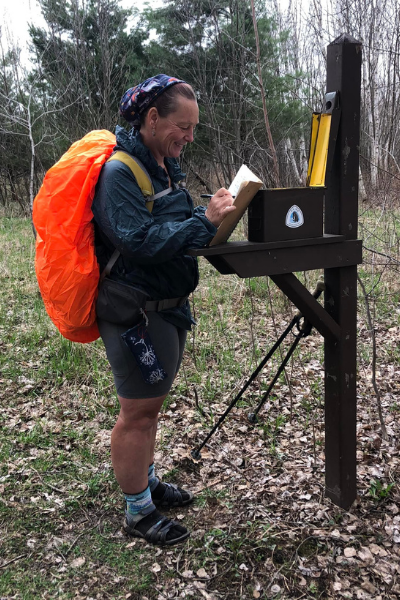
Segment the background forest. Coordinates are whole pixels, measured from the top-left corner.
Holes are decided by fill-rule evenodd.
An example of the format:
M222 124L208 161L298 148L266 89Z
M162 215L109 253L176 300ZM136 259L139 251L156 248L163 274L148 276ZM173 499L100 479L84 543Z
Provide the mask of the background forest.
M318 0L307 5L295 0L283 12L273 0L257 1L254 7L259 39L257 45L251 2L240 0L165 0L161 7L125 10L114 0L41 0L40 5L47 25L44 29L30 25L30 63L21 62L21 49L6 43L5 29L1 30L0 117L0 203L8 212L17 206L26 214L45 172L73 142L92 129L104 128L113 130L118 120L117 103L127 88L155 73L163 72L184 78L196 88L201 109L201 123L194 143L185 153L184 162L189 184L197 181L202 191L210 191L214 186L229 183L238 167L245 161L268 185L304 185L305 179L311 111L320 109L325 89L325 63L326 45L341 33L347 32L363 43L363 58L360 191L362 198L374 196L378 189L390 194L399 180L400 145L398 137L399 105L400 1L363 0L332 2L328 9Z

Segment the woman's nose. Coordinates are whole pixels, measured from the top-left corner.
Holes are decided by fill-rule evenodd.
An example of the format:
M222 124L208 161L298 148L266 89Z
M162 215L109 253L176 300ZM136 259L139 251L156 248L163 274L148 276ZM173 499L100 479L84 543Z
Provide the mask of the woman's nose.
M185 134L185 140L189 143L193 142L194 138L194 127L187 132Z

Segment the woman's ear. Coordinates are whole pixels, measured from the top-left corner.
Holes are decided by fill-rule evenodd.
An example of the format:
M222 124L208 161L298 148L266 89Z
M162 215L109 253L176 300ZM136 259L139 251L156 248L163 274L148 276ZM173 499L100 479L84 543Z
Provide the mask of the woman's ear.
M156 107L151 107L148 112L147 116L148 118L148 122L151 127L155 127L155 126L157 123L159 115Z

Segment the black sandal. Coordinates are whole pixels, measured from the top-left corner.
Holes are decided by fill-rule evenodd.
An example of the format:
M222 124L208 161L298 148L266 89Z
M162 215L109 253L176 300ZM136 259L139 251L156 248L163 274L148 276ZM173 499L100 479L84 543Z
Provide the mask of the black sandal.
M159 514L161 518L156 520L145 532L143 532L137 529L138 524L154 512L155 506L153 505L152 510L146 511L145 509L141 514L125 516L123 528L127 534L137 537L143 538L149 543L160 546L177 544L184 541L190 536L190 532L186 530L183 526L178 523ZM181 535L167 540L168 533L177 526L186 532Z
M173 484L165 483L161 484L165 487L163 496L158 497L152 494L152 500L155 506L163 508L167 508L178 507L184 506L190 503L194 500L194 495L192 492L181 489L177 485ZM184 499L184 495L188 497Z

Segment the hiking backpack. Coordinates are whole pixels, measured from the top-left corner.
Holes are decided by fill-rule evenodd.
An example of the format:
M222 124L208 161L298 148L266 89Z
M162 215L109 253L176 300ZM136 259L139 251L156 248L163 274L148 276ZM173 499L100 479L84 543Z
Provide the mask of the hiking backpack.
M64 337L75 342L87 343L96 340L99 336L96 320L95 307L100 276L95 250L93 215L91 208L96 186L103 164L108 160L119 160L130 168L146 200L146 205L151 213L155 196L150 177L142 164L127 153L119 151L111 155L116 142L115 136L106 130L94 130L73 144L54 166L50 168L34 201L32 218L36 234L35 271L46 312ZM111 260L115 261L119 254L116 250Z

